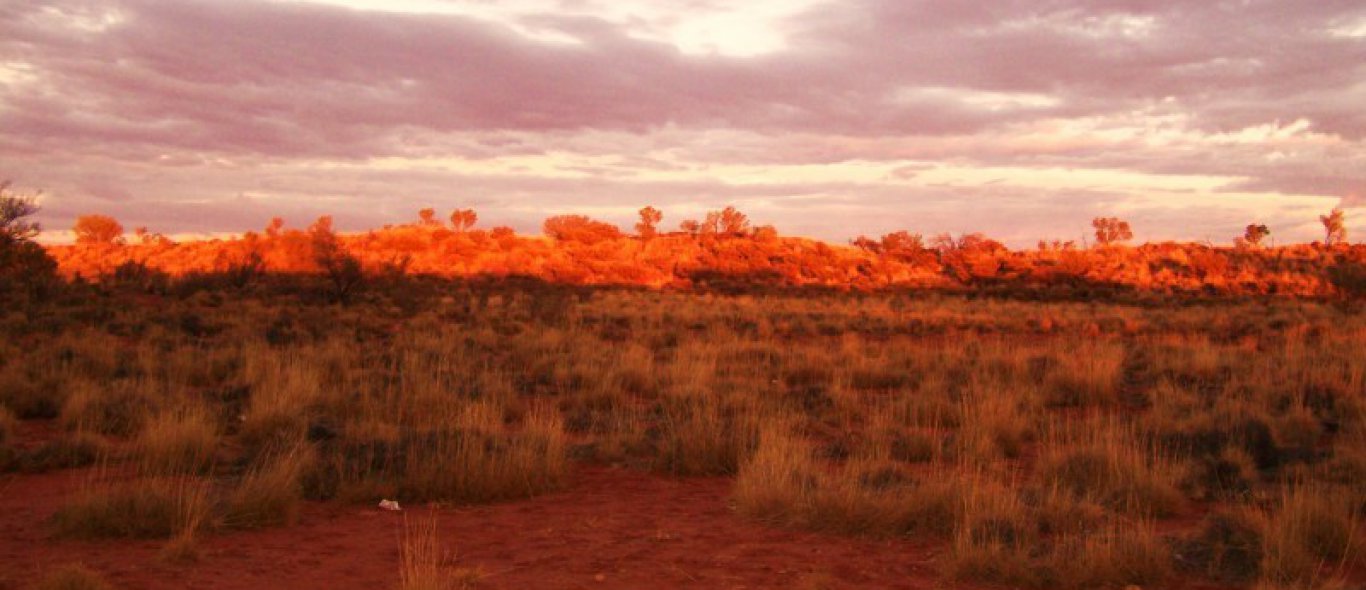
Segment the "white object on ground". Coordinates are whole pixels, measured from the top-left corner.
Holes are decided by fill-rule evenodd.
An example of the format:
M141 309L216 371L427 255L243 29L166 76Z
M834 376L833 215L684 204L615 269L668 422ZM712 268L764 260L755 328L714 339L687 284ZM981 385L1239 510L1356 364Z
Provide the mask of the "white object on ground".
M401 511L402 509L399 504L398 501L394 500L382 499L379 503L378 507L383 510L392 511Z

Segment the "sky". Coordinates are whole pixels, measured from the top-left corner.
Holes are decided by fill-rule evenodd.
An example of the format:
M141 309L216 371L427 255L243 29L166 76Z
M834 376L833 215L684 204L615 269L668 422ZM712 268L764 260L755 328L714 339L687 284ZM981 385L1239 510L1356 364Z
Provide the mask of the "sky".
M661 209L666 227L731 204L783 233L837 241L900 230L931 234L981 232L1018 247L1045 239L1081 240L1097 215L1126 218L1140 241L1191 240L1228 244L1250 222L1266 223L1279 243L1322 238L1318 215L1343 206L1352 240L1366 236L1366 4L1358 0L1002 0L982 3L957 0L653 0L5 0L0 3L0 175L21 192L40 191L45 240L62 241L77 214L106 213L133 227L182 236L258 230L276 215L297 228L330 213L344 231L413 221L419 208L475 208L483 228L503 224L533 234L547 215L578 213L630 227L642 205Z

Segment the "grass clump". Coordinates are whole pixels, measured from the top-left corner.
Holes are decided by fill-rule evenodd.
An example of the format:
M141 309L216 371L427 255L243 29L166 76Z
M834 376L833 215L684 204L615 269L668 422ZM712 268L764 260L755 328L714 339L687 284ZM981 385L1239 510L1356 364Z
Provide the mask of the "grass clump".
M1360 527L1360 513L1350 497L1335 489L1323 489L1315 484L1290 485L1282 491L1277 510L1267 518L1265 550L1261 566L1263 576L1266 581L1276 583L1308 583L1325 580L1334 572L1360 561L1359 541L1353 535Z
M755 411L747 406L723 405L722 400L701 396L682 396L665 400L661 419L659 455L655 465L659 470L677 475L733 475L757 443L759 421Z
M187 477L156 477L109 485L89 482L75 497L60 508L51 519L58 537L91 539L106 538L168 538L179 532L196 528L207 523L210 510L206 487L202 483Z
M312 458L300 447L265 457L259 464L248 471L234 489L226 495L223 505L222 526L233 528L258 528L270 526L292 525L296 520L303 497L302 478Z
M78 382L66 400L61 411L61 420L69 430L81 430L116 436L129 436L138 432L146 420L151 409L151 401L127 383L112 387L103 387L87 381Z
M108 455L108 445L103 438L95 434L77 430L18 454L14 463L19 471L33 473L88 466L94 464L99 458Z
M453 556L443 549L438 537L437 522L434 514L426 518L411 520L405 515L403 533L399 543L400 557L400 577L399 590L462 590L473 588L482 574L477 568L460 567L453 564Z
M770 427L765 429L755 454L740 467L733 497L739 511L747 516L781 525L861 535L895 535L915 532L941 536L949 534L961 512L960 481L955 477L913 478L893 462L864 459L853 460L834 473L813 459L810 447L780 429Z
M1195 535L1178 543L1175 552L1176 561L1185 570L1198 573L1209 579L1226 584L1245 584L1259 578L1265 553L1267 523L1263 514L1249 509L1217 511L1206 516Z
M204 412L192 410L162 413L148 423L136 439L136 447L143 469L152 473L204 473L211 467L219 439L215 425Z
M399 494L406 498L422 500L442 500L471 503L530 497L559 487L568 469L564 434L558 414L537 410L528 415L520 429L506 433L502 423L502 409L492 404L476 403L466 408L454 427L432 431L427 445L410 445L401 467Z
M1037 477L1047 487L1052 486L1070 492L1076 497L1091 499L1111 508L1128 514L1162 516L1173 514L1182 503L1182 496L1175 484L1175 475L1164 461L1138 448L1120 435L1104 435L1099 441L1056 442L1042 459L1037 469Z

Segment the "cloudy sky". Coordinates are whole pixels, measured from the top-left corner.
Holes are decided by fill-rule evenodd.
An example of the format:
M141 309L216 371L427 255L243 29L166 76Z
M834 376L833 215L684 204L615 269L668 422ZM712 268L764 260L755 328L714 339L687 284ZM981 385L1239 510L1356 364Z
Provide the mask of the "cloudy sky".
M786 233L838 240L901 229L926 233L980 231L1017 246L1043 238L1079 239L1095 215L1130 219L1139 238L1228 241L1250 221L1266 222L1280 241L1320 237L1319 213L1346 206L1354 240L1366 234L1366 4L1358 0L1273 1L1251 0L787 0L626 2L618 0L6 0L0 3L0 174L25 191L44 190L41 222L65 230L77 214L99 212L170 234L256 230L277 214L296 227L329 212L344 230L410 221L420 207L474 207L484 227L503 223L533 233L548 214L581 213L626 225L646 203L664 210L666 226L729 203Z

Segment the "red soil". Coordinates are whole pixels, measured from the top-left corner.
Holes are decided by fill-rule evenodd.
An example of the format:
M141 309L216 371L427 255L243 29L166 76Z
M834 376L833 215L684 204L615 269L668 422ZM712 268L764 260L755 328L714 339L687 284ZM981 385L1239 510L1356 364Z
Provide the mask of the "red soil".
M836 587L922 588L943 587L931 558L941 547L923 542L864 540L770 528L734 515L726 504L732 482L725 479L670 479L627 470L594 467L581 469L567 490L523 502L439 510L439 535L459 564L483 570L482 588L745 588ZM177 567L156 559L164 541L69 541L52 539L45 522L66 496L77 490L86 472L79 470L37 475L5 476L0 485L0 588L20 588L65 563L80 562L101 572L120 588L391 588L398 579L398 543L404 516L369 507L309 504L295 527L205 535L201 540L199 562ZM408 506L408 517L426 517L428 507Z

